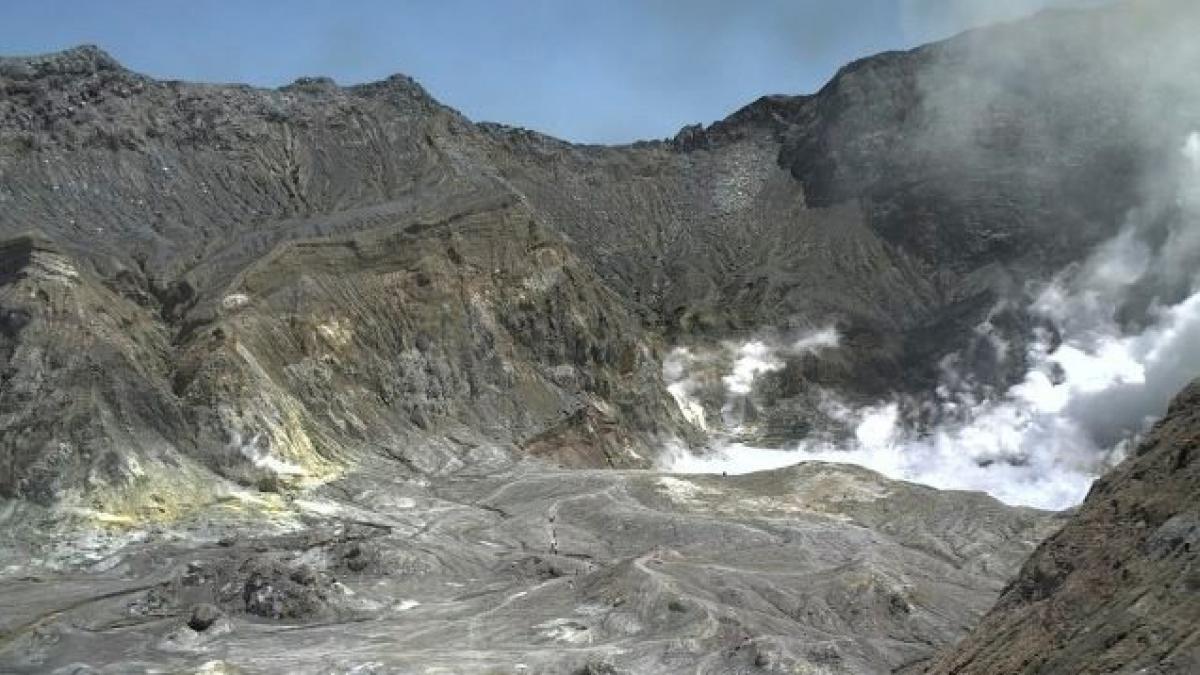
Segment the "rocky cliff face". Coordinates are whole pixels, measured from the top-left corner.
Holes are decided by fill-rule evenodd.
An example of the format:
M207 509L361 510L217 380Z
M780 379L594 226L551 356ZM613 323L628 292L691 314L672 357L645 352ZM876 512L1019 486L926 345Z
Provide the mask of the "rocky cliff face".
M1197 565L1200 530L1200 460L1200 385L1198 381L1180 394L1134 455L1096 483L1084 503L1061 530L1041 544L1002 594L996 606L960 645L937 661L931 673L1011 673L1194 672L1200 668L1200 650L1196 630L1200 617L1200 569Z
M155 82L125 71L100 52L84 48L52 57L4 61L4 222L13 264L5 281L6 417L4 494L47 503L104 486L117 488L187 467L250 484L325 478L365 453L386 453L416 472L459 466L472 451L502 453L563 434L572 440L536 450L584 466L646 466L660 437L679 435L680 417L657 376L660 345L534 209L488 174L478 154L480 132L403 77L344 91L324 81L304 81L279 91Z

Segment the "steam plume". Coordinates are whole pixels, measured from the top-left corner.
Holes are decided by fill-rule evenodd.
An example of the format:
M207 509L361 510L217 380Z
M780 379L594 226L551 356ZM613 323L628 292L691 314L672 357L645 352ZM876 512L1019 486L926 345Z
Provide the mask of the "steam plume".
M682 472L747 472L812 460L847 462L869 467L893 478L912 480L941 488L983 490L1009 503L1061 509L1081 501L1095 476L1120 458L1180 389L1200 372L1200 165L1200 133L1190 133L1182 144L1177 195L1132 212L1125 227L1080 264L1067 268L1036 293L1029 310L1055 329L1038 328L1027 346L1030 367L1022 381L997 398L977 400L969 389L957 386L958 373L948 367L943 383L931 399L941 423L929 430L906 425L900 400L854 409L829 396L822 405L823 413L854 430L848 440L824 436L803 439L791 450L769 450L730 442L704 458L677 452L669 455L668 468ZM724 382L733 396L747 396L757 375L782 366L766 343L753 341L730 350L738 356ZM812 342L826 348L836 345L836 337Z

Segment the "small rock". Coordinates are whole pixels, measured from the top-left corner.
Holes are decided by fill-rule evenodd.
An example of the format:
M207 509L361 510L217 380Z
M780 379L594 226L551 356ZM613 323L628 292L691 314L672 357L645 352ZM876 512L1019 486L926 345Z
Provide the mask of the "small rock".
M296 583L307 586L316 583L317 579L316 573L309 565L301 565L292 571L289 578Z
M188 625L191 629L197 632L203 632L209 628L220 618L222 614L221 610L212 604L205 603L201 603L193 606L189 620Z

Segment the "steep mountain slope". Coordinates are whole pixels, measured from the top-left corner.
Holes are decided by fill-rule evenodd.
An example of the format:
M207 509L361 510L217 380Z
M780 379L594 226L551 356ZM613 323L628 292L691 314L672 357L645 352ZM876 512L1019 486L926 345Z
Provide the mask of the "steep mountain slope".
M526 204L481 173L456 135L474 135L473 127L403 77L343 91L324 81L306 81L277 92L157 82L129 73L97 50L85 48L50 57L5 61L3 230L11 235L13 273L5 278L6 367L3 494L48 503L65 495L165 478L180 466L201 466L245 484L329 476L366 451L392 454L413 470L432 471L455 465L475 447L502 453L516 444L583 466L645 466L660 436L688 434L658 377L656 348L625 309ZM547 448L544 440L566 434L572 441Z
M112 478L137 474L103 447L174 449L241 481L261 472L226 467L241 453L278 468L315 452L322 461L420 436L431 456L409 460L435 467L449 426L473 431L477 443L547 446L546 439L608 438L605 451L572 449L570 462L596 465L652 456L654 439L691 433L653 378L661 343L700 343L772 330L785 333L834 325L842 336L838 354L819 360L796 358L760 382L761 437L793 441L817 387L861 399L931 390L945 354L972 348L965 380L996 386L1020 377L1031 320L1022 311L1023 282L1049 276L1116 230L1165 155L1197 120L1200 67L1160 73L1155 60L1173 49L1171 63L1197 61L1185 20L1147 26L1137 2L1094 13L1064 13L974 33L906 53L881 55L850 65L814 96L763 98L708 129L690 127L673 140L610 148L574 146L528 132L471 123L404 77L346 88L309 78L277 90L157 81L129 72L96 48L0 61L0 236L20 249L29 237L76 268L97 305L119 306L147 359L125 357L89 366L110 384L135 379L155 413L129 411L72 439L48 433L51 409L5 404L13 426L6 445L4 493L50 499L62 489L80 486L85 464L102 462ZM477 258L459 264L450 245L422 256L382 254L372 274L406 273L423 280L411 308L457 293L445 319L467 332L487 324L470 292L504 296L498 307L528 310L496 344L525 340L540 381L533 414L480 393L493 385L522 398L520 378L487 364L492 337L467 338L425 354L429 330L375 339L368 349L390 365L398 352L412 355L414 365L333 374L299 332L333 324L335 299L306 266L355 277L364 259L343 253L360 234L377 243L396 230L428 247L454 233L418 225L492 212L492 248L470 241ZM291 326L286 345L259 335L251 366L234 325L251 326L244 312ZM269 301L240 310L242 280L274 264L282 272ZM545 308L520 298L555 287L561 277L570 283L549 326L534 330ZM43 353L45 333L10 324L5 354ZM5 370L14 381L37 379L41 360L10 357ZM319 389L324 381L372 392L332 403ZM267 375L259 412L236 391ZM978 334L983 321L1012 347L997 355ZM115 389L92 389L95 410L116 410ZM379 305L369 310L386 325L410 310ZM530 222L524 257L502 237L522 229ZM370 398L415 392L402 411ZM210 364L240 386L194 378ZM299 431L285 409L327 427ZM6 311L34 317L41 310L16 299ZM50 479L25 476L32 452ZM77 324L104 323L82 304ZM257 437L263 452L229 450ZM274 421L233 422L242 413ZM352 418L377 421L354 432ZM152 434L129 444L122 434ZM1095 35L1114 47L1095 50Z
M580 148L527 132L489 127L503 143L491 156L503 176L561 228L607 283L677 343L837 326L845 359L826 359L819 365L792 358L789 368L763 378L762 386L790 400L816 384L870 399L891 392L925 392L937 385L940 359L955 351L972 352L959 365L963 376L994 387L1011 383L1025 373L1024 352L1035 320L1024 311L1032 285L1047 279L1115 234L1153 194L1169 194L1178 147L1200 120L1200 53L1191 37L1200 20L1196 3L1168 1L1119 3L1102 11L1048 13L1028 21L973 32L908 52L877 55L849 65L813 96L766 96L709 128L688 128L671 141L616 148ZM983 325L1010 348L997 355L976 330ZM776 396L765 407L792 410Z
M1175 399L1169 411L1130 458L1096 483L1086 500L1065 526L1039 546L980 625L956 648L938 660L931 673L1083 673L1120 672L1186 673L1200 670L1200 502L1200 382L1195 382Z
M200 465L220 475L252 486L328 477L366 452L382 452L399 460L397 471L436 472L471 462L469 455L542 440L538 452L583 466L645 466L660 432L681 419L659 378L655 346L644 339L636 322L555 237L540 230L527 212L514 204L458 201L448 212L434 212L350 236L290 241L188 302L187 319L171 332L151 310L109 288L54 247L31 237L12 240L5 251L12 275L4 284L6 376L3 390L5 469L0 485L7 495L49 503L64 496L166 481L165 501L188 501L173 491L178 468ZM565 432L573 438L547 447L545 440Z

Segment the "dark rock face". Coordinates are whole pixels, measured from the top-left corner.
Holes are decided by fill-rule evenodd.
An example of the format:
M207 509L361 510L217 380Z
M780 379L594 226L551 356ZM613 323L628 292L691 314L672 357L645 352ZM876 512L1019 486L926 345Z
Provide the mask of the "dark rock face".
M674 414L659 381L654 349L611 294L595 283L564 246L541 232L521 209L499 206L441 221L415 222L406 231L287 243L243 272L216 297L194 299L194 312L207 314L172 331L156 313L117 293L55 247L26 238L9 243L7 257L19 262L4 289L8 377L1 397L6 413L4 493L47 503L78 486L121 486L145 472L195 464L248 485L277 476L300 479L325 474L364 451L387 452L423 471L436 471L472 446L520 442L551 431L585 409L624 430L623 444L581 434L583 465L640 466L638 434L670 429ZM419 444L446 444L452 436L459 445L410 451Z
M5 361L0 407L4 412L4 433L0 441L0 494L46 503L56 500L65 490L96 482L125 483L136 474L138 457L178 457L176 447L187 448L185 412L171 392L167 376L172 370L169 334L148 309L81 275L73 260L45 239L30 236L9 240L2 249L6 277L0 292L6 327L0 342Z
M0 494L50 503L75 492L126 486L145 472L199 478L205 470L249 485L325 475L365 452L386 452L418 472L458 467L471 452L496 454L589 418L620 429L619 436L577 428L571 462L588 466L644 466L658 437L687 434L659 379L655 340L525 200L488 173L480 132L403 76L346 90L308 79L277 91L157 82L125 71L92 48L52 56L4 61L0 118L4 177L0 231L11 238L4 282L5 428Z
M971 330L1008 301L1022 307L1025 292L1116 233L1149 191L1166 188L1168 170L1200 112L1200 57L1188 36L1200 22L1194 2L1124 3L1100 13L1049 13L1030 21L971 33L909 52L878 55L849 65L815 96L763 98L708 129L687 128L670 142L617 148L579 148L528 132L487 127L504 145L492 154L504 177L550 215L607 283L673 340L684 341L781 329L837 325L849 357L841 367L816 373L793 367L787 387L794 390L818 384L866 396L928 390L936 378L938 360L952 351L972 349ZM1016 314L997 335L1013 346L1009 364L973 364L965 374L992 385L1005 385L1022 374L1028 318Z
M1176 398L1167 414L1127 460L1097 482L1083 504L1064 527L1038 547L983 621L962 643L938 660L931 673L1080 673L1125 672L1192 673L1200 669L1200 645L1196 644L1196 627L1200 622L1200 423L1200 382L1194 383Z

